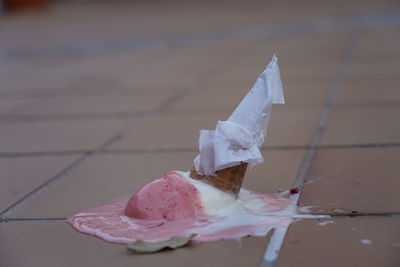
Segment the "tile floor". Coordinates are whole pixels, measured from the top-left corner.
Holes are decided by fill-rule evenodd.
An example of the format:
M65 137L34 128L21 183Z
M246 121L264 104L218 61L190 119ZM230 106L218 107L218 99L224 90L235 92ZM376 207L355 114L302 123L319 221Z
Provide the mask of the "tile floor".
M246 1L190 1L57 1L48 11L0 16L0 193L0 266L245 266L400 266L400 122L400 5L396 0L327 2L314 0L269 2L256 0ZM198 245L152 255L134 255L123 248L74 231L62 220L78 211L130 193L169 170L191 168L196 151L198 129L212 128L218 119L225 119L244 95L274 52L279 57L287 104L274 107L268 138L263 149L265 163L254 168L245 180L245 187L271 194L299 187L298 203L303 219L295 219L281 240L274 231L263 238L244 238L241 242L225 241ZM282 248L271 261L264 254L276 245Z

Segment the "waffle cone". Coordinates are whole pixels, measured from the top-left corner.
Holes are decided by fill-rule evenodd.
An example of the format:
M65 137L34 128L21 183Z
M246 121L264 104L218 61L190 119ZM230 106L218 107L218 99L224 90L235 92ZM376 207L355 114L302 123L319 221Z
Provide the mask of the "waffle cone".
M200 180L213 186L216 188L225 192L231 193L237 196L239 192L242 185L245 173L247 169L247 162L243 162L239 165L235 166L216 171L216 175L201 175L196 172L195 167L191 171L191 178L196 180Z

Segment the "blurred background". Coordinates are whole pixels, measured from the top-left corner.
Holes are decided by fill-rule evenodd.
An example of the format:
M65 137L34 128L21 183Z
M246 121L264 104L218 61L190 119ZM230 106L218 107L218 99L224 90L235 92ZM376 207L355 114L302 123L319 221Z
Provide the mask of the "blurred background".
M213 127L216 118L224 119L245 94L274 53L278 54L288 104L275 107L282 110L283 118L291 119L307 141L327 99L329 90L339 80L345 81L344 88L335 100L340 107L350 108L382 105L392 108L398 105L399 41L400 2L394 0L276 1L211 1L177 0L122 1L2 0L2 13L0 19L0 120L4 122L41 122L39 128L52 122L97 121L96 127L111 119L135 120L157 110L166 108L167 113L198 112L215 112L216 116L212 123L207 121L204 127ZM11 142L6 142L3 152L25 152L71 150L87 150L86 146L49 146L28 144L19 150ZM279 129L280 134L271 137L271 145L308 145L306 141L299 142L290 132ZM57 133L68 131L64 125L54 129ZM375 138L357 141L375 143ZM304 119L294 118L305 112ZM397 141L391 128L392 136L392 142ZM71 126L72 135L77 130ZM383 119L388 120L393 113ZM197 132L187 132L196 136ZM223 96L223 101L216 96Z
M2 15L0 19L1 94L5 97L20 95L36 97L39 102L50 92L53 98L66 94L92 92L131 92L156 87L185 86L205 71L211 71L219 64L227 64L221 55L198 56L206 50L218 45L226 45L224 51L237 48L239 53L247 54L244 58L230 64L239 66L244 72L238 80L243 81L234 88L248 88L255 75L261 71L272 53L277 53L286 71L289 92L294 78L313 78L312 73L307 77L303 73L305 68L310 68L316 57L326 57L326 65L337 59L323 43L339 42L335 35L342 35L356 30L393 28L399 20L399 2L394 0L372 1L316 1L312 0L298 1L207 1L177 1L173 0L159 1L100 1L2 0ZM395 38L398 31L378 31L366 41L374 43L373 51L382 64L396 64L394 57L381 58L388 45L394 44L392 40L384 43L386 39ZM66 107L58 106L60 113L80 113L79 109L70 110ZM42 114L47 112L26 108L26 115ZM308 46L308 53L296 52L297 46ZM319 37L313 43L301 38L313 35ZM129 113L133 107L114 109ZM321 45L315 50L311 47ZM369 61L363 63L374 65Z

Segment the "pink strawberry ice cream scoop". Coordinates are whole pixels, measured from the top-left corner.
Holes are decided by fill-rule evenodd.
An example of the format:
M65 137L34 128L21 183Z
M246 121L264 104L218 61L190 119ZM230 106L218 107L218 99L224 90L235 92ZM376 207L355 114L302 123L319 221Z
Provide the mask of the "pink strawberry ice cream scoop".
M130 198L125 208L125 215L132 218L141 219L148 219L152 220L163 219L171 221L180 220L203 214L204 209L201 203L201 197L196 187L180 175L174 172L168 172L163 177L152 182L143 187Z

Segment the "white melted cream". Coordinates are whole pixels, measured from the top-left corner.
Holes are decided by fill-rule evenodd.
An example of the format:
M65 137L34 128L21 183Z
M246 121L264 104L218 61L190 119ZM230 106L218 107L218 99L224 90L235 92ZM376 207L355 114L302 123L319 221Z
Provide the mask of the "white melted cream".
M188 181L195 186L198 191L199 191L202 202L204 208L206 213L210 214L215 213L221 214L221 211L227 207L235 204L236 200L234 196L230 194L224 192L212 186L200 181L196 180L190 178L190 172L174 171L181 175Z
M235 227L247 225L260 225L264 224L265 228L261 227L254 231L251 235L259 236L265 235L268 229L275 227L279 224L278 221L287 221L293 213L293 205L290 205L288 200L281 203L272 199L269 201L263 198L258 194L242 188L239 193L237 198L233 195L222 191L212 186L201 181L190 178L190 172L186 172L174 171L181 175L196 187L200 194L201 198L206 214L213 215L224 218L224 219L203 229L201 232L212 232L231 227Z

